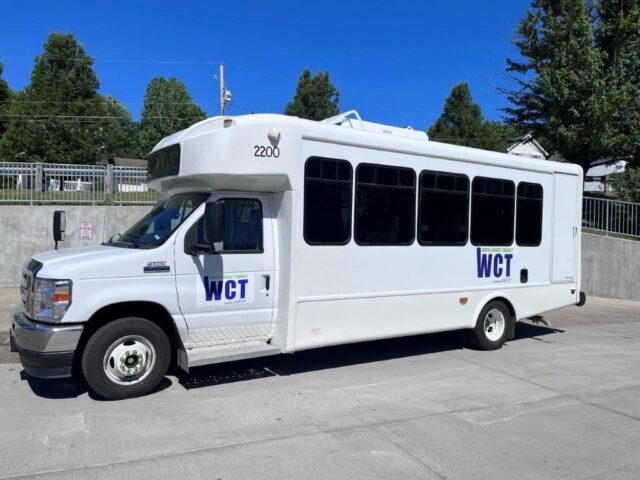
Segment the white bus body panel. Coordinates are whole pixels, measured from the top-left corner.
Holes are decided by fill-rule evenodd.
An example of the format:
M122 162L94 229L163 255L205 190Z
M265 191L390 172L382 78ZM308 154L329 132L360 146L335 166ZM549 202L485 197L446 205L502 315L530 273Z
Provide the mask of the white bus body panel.
M381 338L473 327L481 308L492 298L505 298L512 304L518 320L576 302L576 293L565 285L559 287L551 284L552 246L554 238L554 172L536 172L506 165L501 167L440 158L431 158L403 153L305 139L302 150L303 160L313 156L348 160L353 166L354 173L360 162L413 168L418 176L423 169L466 174L472 182L474 176L504 178L516 182L530 182L542 185L544 194L542 241L539 247L519 247L515 243L510 247L477 247L468 242L465 246L420 246L416 240L411 246L358 246L353 239L345 246L312 246L300 239L299 273L295 338L295 349L299 349ZM508 274L479 277L478 249L501 253L508 252L513 255ZM560 197L573 216L561 219L558 228L572 231L579 196L573 188ZM529 270L527 284L520 283L521 269ZM578 175L562 175L573 180L573 187L579 180ZM571 256L575 255L575 243L566 247ZM460 297L468 297L467 303L462 306ZM574 262L572 272L574 284L576 275ZM295 236L302 239L301 229Z
M493 298L507 299L518 320L578 302L580 283L580 228L582 172L578 166L517 157L384 133L342 127L277 115L250 115L235 118L227 129L222 116L206 120L162 140L155 150L179 143L182 153L178 175L149 182L165 196L192 191L206 191L219 196L230 195L257 198L263 203L264 254L216 254L193 257L184 253L185 234L204 213L204 204L159 248L140 250L109 247L46 253L33 257L43 263L40 278L67 278L73 280L73 301L62 323L86 323L101 307L123 302L152 302L164 307L174 320L188 356L188 366L350 342L472 327L482 307ZM353 239L343 246L310 246L303 238L304 194L304 164L312 156L348 160L355 172L360 163L412 167L418 179L422 169L466 174L471 182L478 176L541 184L544 194L541 244L536 247L480 247L469 242L463 246L422 246L416 241L407 246L358 246ZM253 304L206 305L202 279L207 272L218 275L251 274L254 283ZM484 255L510 255L509 261L482 273L477 260ZM273 145L268 133L277 130L279 155L265 158L256 155L256 146ZM172 267L168 273L143 273L147 263L164 262ZM270 276L271 288L267 295L264 277ZM529 273L526 283L521 282L522 271ZM416 187L416 216L419 192Z
M570 201L569 197L574 197L578 186L579 177L558 173L555 176L555 185L553 209L554 218L552 270L551 280L555 283L576 283L577 243L579 238L578 231L580 225L576 223L576 218L579 207L576 202Z

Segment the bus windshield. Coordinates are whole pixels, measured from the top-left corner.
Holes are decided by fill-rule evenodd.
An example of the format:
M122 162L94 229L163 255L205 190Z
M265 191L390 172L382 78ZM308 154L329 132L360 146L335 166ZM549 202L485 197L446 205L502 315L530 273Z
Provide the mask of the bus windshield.
M164 243L175 230L190 216L193 211L209 197L210 193L200 192L193 192L189 193L178 194L158 203L151 211L116 240L107 242L106 245L134 248L154 248Z

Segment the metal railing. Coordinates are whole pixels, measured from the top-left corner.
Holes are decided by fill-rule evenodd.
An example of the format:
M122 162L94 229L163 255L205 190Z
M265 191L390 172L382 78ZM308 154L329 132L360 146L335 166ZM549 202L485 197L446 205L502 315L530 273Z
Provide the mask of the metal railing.
M157 191L149 189L147 183L147 169L138 167L112 167L112 177L113 181L112 186L111 200L115 203L120 204L147 204L154 203L158 200L158 195Z
M108 165L42 164L36 163L0 162L0 204L107 204L111 203L122 204L154 204L158 196L156 192L147 188L147 169L138 167L116 167Z
M605 233L606 235L611 234L631 237L636 238L640 238L640 204L594 197L583 197L583 204L582 227L587 229Z

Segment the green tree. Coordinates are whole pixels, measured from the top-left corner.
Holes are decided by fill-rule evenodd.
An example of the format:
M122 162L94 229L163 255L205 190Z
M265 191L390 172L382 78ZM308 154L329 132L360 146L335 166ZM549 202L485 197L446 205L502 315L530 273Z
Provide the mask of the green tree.
M14 98L9 107L10 120L2 142L2 152L6 159L30 161L71 163L93 163L109 154L109 146L105 144L105 131L111 128L106 101L97 93L99 82L93 68L93 59L86 54L83 48L71 34L51 33L46 41L43 54L36 57L30 84Z
M595 4L595 47L600 51L603 58L606 106L609 114L607 125L607 146L610 152L607 156L613 159L623 157L640 168L640 0L598 0Z
M106 118L102 129L99 134L98 143L100 151L100 156L104 158L115 157L137 157L139 152L137 144L136 129L136 125L133 121L130 113L124 105L114 97L110 96L101 96L102 101L101 110Z
M147 87L140 123L136 132L138 155L145 157L149 152L162 138L175 132L186 128L197 122L206 118L205 112L194 103L184 84L176 78L170 78L156 77L151 80Z
M11 96L11 90L7 82L3 78L2 80L2 75L4 68L3 64L0 61L0 139L6 129L8 104L10 100Z
M331 83L328 71L323 73L319 72L312 76L310 69L305 68L301 76L299 77L295 93L293 99L286 105L283 114L313 120L322 120L337 115L340 111L338 103L339 101L339 90Z
M621 199L633 202L640 202L640 169L636 168L637 169L630 169L622 174L615 175L611 177L613 187Z
M638 0L600 0L595 2L595 9L585 0L535 0L517 28L514 43L520 52L522 60L507 59L507 69L516 85L515 89L505 89L512 107L506 109L510 123L524 130L532 132L550 151L559 153L570 162L579 164L586 170L593 161L605 158L617 159L637 156L639 134L638 121L638 36L640 32L638 17Z
M469 86L465 81L454 86L449 96L445 101L444 109L441 115L427 132L431 140L488 150L505 151L506 138L513 135L513 129L498 122L483 119L481 108L478 104L474 103Z

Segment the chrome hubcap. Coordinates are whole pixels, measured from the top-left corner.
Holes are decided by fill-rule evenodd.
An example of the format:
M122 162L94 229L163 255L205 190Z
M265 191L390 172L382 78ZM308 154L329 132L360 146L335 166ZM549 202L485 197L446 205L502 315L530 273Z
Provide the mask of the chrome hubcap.
M103 367L108 378L115 383L122 385L127 385L139 382L145 378L153 368L155 361L155 350L152 344L146 338L138 336L127 336L116 341L107 350L104 358Z
M502 336L505 330L506 322L504 314L498 309L491 309L486 315L484 321L484 331L487 338L491 341L495 341L499 340Z

